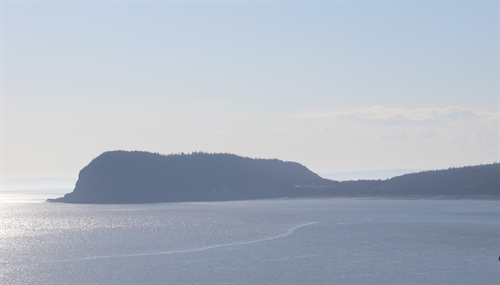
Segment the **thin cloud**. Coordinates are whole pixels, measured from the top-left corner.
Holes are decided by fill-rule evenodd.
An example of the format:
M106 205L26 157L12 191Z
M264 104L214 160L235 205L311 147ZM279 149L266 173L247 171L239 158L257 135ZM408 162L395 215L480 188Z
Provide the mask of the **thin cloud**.
M421 108L412 110L403 108L389 108L382 106L374 106L367 108L363 108L347 111L324 113L301 114L295 115L296 117L315 118L327 118L341 120L352 120L378 123L438 123L458 121L497 120L498 113L453 106L442 108Z
M228 132L220 130L211 130L210 134L212 138L213 137L224 137L230 134L230 132Z

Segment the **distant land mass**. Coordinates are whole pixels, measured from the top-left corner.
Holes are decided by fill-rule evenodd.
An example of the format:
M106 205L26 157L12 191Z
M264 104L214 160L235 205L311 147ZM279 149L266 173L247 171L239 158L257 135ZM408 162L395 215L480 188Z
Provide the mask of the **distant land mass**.
M385 180L362 180L341 182L322 178L301 164L294 162L287 162L275 159L257 159L228 154L216 154L202 153L162 155L155 153L136 151L110 151L102 154L93 160L80 171L74 190L63 197L47 200L52 202L103 204L147 203L202 201L219 201L308 197L371 196L417 196L421 195L432 196L440 195L455 196L499 196L500 167L498 163L408 174Z
M153 153L134 151L110 151L102 154L81 170L74 190L63 197L48 201L75 203L148 203L163 202L239 200L330 195L332 191L338 187L339 182L325 179L314 173L299 163L282 161L275 159L255 159L228 154L214 154L202 153L163 155Z

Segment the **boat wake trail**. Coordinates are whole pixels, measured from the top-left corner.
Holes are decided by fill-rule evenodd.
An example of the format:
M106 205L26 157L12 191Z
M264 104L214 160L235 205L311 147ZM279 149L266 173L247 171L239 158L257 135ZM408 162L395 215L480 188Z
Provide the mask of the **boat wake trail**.
M303 227L320 223L318 222L310 222L293 227L289 229L284 233L280 235L277 235L272 237L243 242L221 244L203 247L192 249L187 249L167 251L155 252L148 253L126 254L120 255L98 256L72 259L54 260L34 262L32 263L55 263L72 262L87 261L103 259L121 258L134 257L139 257L159 255L163 255L181 253L185 253L202 251L217 248L223 247L243 245L264 242L282 238L286 237L290 235L296 230Z

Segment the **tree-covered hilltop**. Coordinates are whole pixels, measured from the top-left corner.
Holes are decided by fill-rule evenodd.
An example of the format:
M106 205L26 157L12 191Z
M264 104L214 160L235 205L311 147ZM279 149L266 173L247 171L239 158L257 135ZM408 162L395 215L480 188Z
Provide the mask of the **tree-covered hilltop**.
M289 197L327 197L350 196L435 196L439 195L458 196L486 195L499 197L500 192L500 163L422 172L404 175L385 180L364 180L339 182L322 178L299 163L282 161L275 159L255 159L228 154L215 154L201 153L166 155L135 151L110 151L102 154L81 170L74 190L63 197L49 200L55 202L80 203L148 203L194 201L215 201L261 199Z
M322 178L302 165L294 162L286 162L275 159L255 159L237 156L232 154L215 154L201 153L166 155L135 151L110 151L102 154L81 170L74 191L58 199L52 199L48 201L75 203L152 203L163 202L239 200L326 195L331 196L339 183Z
M500 164L495 163L485 165L471 166L456 168L451 168L444 170L435 170L409 174L404 175L385 180L368 180L348 181L340 182L340 187L344 193L350 193L350 195L366 196L375 195L439 195L462 196L480 195L495 196L500 196Z

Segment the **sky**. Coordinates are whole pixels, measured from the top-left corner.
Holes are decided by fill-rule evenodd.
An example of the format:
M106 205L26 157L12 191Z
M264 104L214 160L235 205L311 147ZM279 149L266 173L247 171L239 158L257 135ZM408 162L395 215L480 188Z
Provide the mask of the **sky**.
M1 1L1 179L47 177L77 177L79 170L103 152L113 150L141 150L166 154L195 151L232 153L255 158L274 158L301 163L316 173L404 169L436 169L491 163L499 160L499 5L497 1L166 1Z

